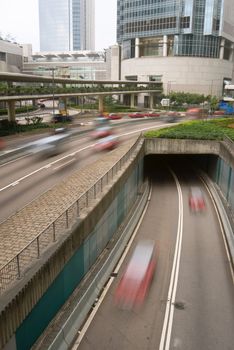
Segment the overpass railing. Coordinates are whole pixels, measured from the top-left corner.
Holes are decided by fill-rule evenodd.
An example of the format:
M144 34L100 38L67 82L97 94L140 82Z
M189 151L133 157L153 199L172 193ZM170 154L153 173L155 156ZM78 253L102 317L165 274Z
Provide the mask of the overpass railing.
M101 178L76 200L59 216L54 220L41 232L26 246L13 258L2 267L0 269L0 296L4 292L11 283L22 277L25 271L33 261L40 258L49 245L57 241L68 229L72 227L85 211L97 197L101 193L103 192L104 187L108 185L123 167L132 157L142 144L143 140L141 134L136 141L122 158L113 165L111 169L104 174Z

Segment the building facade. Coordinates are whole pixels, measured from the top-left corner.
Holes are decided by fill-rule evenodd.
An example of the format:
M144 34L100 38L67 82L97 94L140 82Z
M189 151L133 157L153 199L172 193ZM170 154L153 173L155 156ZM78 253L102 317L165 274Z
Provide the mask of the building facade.
M52 76L52 71L55 77L62 78L68 78L80 80L105 80L110 79L110 73L108 69L110 64L107 63L106 56L107 56L105 52L90 51L84 50L86 51L73 51L41 52L33 53L26 62L24 62L23 68L22 72L26 74L42 75L47 76Z
M122 49L121 79L127 78L138 79L161 80L164 85L164 91L168 93L172 91L183 91L217 95L222 95L223 85L233 80L234 22L234 11L233 0L140 0L136 1L130 0L117 0L117 40Z
M21 45L15 42L13 42L6 40L0 39L0 71L3 72L21 73L23 66L23 64L28 58L29 53L30 49L29 45Z
M39 0L39 18L40 40L40 51L64 51L87 50L94 50L95 44L95 0Z

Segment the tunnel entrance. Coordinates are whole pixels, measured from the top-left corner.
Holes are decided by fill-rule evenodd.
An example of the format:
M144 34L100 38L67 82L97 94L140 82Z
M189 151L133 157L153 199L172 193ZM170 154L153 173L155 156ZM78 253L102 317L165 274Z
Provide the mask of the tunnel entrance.
M176 172L180 176L184 178L191 175L191 172L194 173L194 169L203 170L208 175L212 178L214 178L214 173L217 173L218 163L219 157L215 155L180 155L182 154L176 155L166 154L162 155L153 154L145 156L144 161L144 179L148 178L149 180L154 181L155 177L160 178L166 180L165 175L168 171L170 169ZM168 179L173 178L170 175Z

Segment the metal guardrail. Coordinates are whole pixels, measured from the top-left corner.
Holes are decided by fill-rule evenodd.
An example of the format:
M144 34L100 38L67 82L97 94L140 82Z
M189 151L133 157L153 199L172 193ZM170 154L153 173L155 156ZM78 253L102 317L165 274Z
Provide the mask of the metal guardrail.
M0 296L13 281L22 277L25 271L34 260L39 259L51 243L56 242L75 222L81 215L82 211L90 206L92 201L96 199L98 194L102 193L105 186L109 184L126 163L132 156L142 141L142 136L140 135L135 143L121 159L115 163L113 167L100 178L95 184L91 186L89 190L83 194L65 210L65 212L55 219L12 259L3 266L0 270Z

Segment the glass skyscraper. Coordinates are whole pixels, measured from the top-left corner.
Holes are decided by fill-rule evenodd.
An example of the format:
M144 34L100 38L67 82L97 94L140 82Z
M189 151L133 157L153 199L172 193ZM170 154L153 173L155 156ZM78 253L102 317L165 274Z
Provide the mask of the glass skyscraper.
M39 0L39 15L40 37L40 51L63 51L86 50L94 50L95 46L94 38L95 32L94 23L95 7L94 0Z
M234 35L234 0L138 0L118 0L117 5L117 40L123 47L123 57L126 58L134 57L136 52L136 45L138 48L139 56L185 56L217 58L221 56L225 59L229 59L233 49Z
M163 81L164 91L183 91L217 95L222 95L224 83L234 80L234 0L117 0L117 41L121 49L121 79L145 79Z

